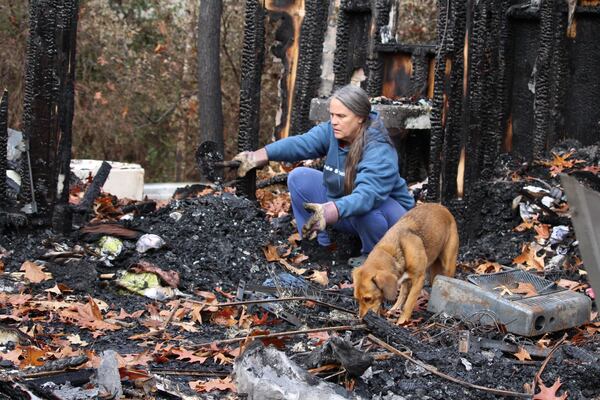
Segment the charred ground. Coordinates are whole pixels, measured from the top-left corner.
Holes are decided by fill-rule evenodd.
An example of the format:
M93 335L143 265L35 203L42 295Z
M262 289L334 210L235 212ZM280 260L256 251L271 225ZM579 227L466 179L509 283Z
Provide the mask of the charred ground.
M207 190L200 196L175 199L154 211L118 223L134 232L158 234L167 243L161 249L138 253L135 239L123 239L123 251L111 261L97 252L99 235L76 233L64 237L43 229L10 230L0 237L5 274L18 272L25 261L37 261L53 278L39 283L5 279L15 292L2 294L4 328L19 327L33 338L32 344L9 344L4 351L5 355L28 346L43 349L41 362L65 356L60 347L69 346L73 354L86 353L92 361L84 367L91 367L102 350L112 349L124 356L124 367L152 371L170 369L184 372L170 379L182 384L181 391L191 391L186 382L199 379L184 371L201 371L213 373L214 377L201 379L211 381L229 373L241 343L219 343L224 339L260 333L361 324L354 315L304 301L290 301L269 313L259 306L213 308L205 306L195 311L190 299L156 301L119 289L109 277L144 259L167 271L176 271L180 278L179 290L200 302L233 302L243 280L247 287L259 287L275 279L277 296L311 296L344 309L355 311L348 258L358 253L357 240L333 232L335 247L322 249L311 242L298 242L294 237L295 228L289 215L272 216L258 203L226 192ZM538 343L541 338L551 349L566 333L566 340L549 359L537 385L552 386L559 377L562 384L556 395L568 392L568 399L588 399L600 397L599 342L596 324L538 338L515 337L497 328L426 312L426 295L411 325L389 329L397 334L382 339L400 349L410 349L412 357L436 368L440 372L477 385L525 393L524 385L532 383L545 359L520 360L512 354L495 349L462 354L458 352L458 331L469 330L474 335L520 345ZM561 188L548 165L527 163L505 156L499 160L490 183L481 184L481 201L473 212L480 212L481 226L476 236L462 242L458 276L463 278L485 262L511 266L525 244L535 240L536 230L514 231L523 221L514 201L526 185ZM343 373L329 379L363 397L393 399L500 398L494 394L466 387L430 373L397 356L388 355L373 362L369 373L354 379ZM61 311L35 310L35 295L50 301L86 304L88 296L106 302L108 309L102 311L104 321L122 321L115 330L106 330L61 316ZM594 189L600 189L599 172L593 169L600 162L600 153L595 145L582 148L576 143L566 143L553 151L584 162L567 171ZM572 231L558 244L545 247L546 261L566 249L566 261L543 272L550 280L566 279L586 283L576 259L579 255ZM312 334L265 340L265 345L274 345L301 362L304 356L327 341L327 335ZM365 339L368 329L335 333L370 353L382 351ZM5 373L28 364L24 357L2 357ZM540 222L552 225L570 222L566 216L540 213ZM216 398L237 396L227 391L199 389L203 396ZM294 281L285 281L280 274L286 272L285 264L297 268ZM328 283L323 287L308 279L326 271ZM65 341L66 336L77 334L88 346ZM49 290L61 283L73 291L60 294ZM58 248L78 256L47 256ZM302 326L295 326L284 319L290 313L299 319ZM14 303L15 296L32 295L22 304ZM129 383L131 397L142 392ZM190 358L185 350L205 360ZM157 393L151 395L161 398L166 395Z

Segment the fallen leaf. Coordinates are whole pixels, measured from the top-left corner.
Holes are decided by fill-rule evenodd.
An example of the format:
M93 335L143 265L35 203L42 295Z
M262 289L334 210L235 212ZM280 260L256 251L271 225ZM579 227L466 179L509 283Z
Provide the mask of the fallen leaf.
M294 273L298 275L303 275L307 270L308 269L302 268L297 268L291 265L290 263L283 259L278 259L279 263L283 265L285 268Z
M74 334L72 335L66 337L66 338L70 343L74 345L78 345L84 347L88 345L88 342L82 341L79 334Z
M483 274L500 272L502 270L502 266L499 263L495 262L489 262L489 261L481 264L475 268L475 272L478 274Z
M229 357L222 353L216 353L213 358L214 362L218 363L220 365L224 365L233 364L234 359Z
M307 278L312 281L317 283L323 286L327 286L329 282L327 271L321 271L313 270L311 276L310 274Z
M313 339L317 339L316 341L316 345L318 346L328 340L330 336L328 332L326 331L322 331L324 332L315 332L307 333L307 337Z
M571 159L569 158L573 155L573 151L561 155L553 152L553 159L550 161L541 161L540 163L545 166L550 167L550 173L552 177L555 177L566 169L574 168L576 164L584 163L584 160Z
M263 252L265 255L267 261L269 262L281 260L281 257L280 257L276 246L272 245L267 245L267 247L263 248Z
M560 280L556 282L557 285L568 289L574 291L580 291L584 290L587 286L586 284L582 284L581 282L564 279L560 279Z
M234 318L237 314L237 309L230 307L223 307L218 311L213 314L211 321L216 324L229 327L233 326L237 324L237 320Z
M517 288L512 288L512 292L516 294L522 294L526 297L534 296L538 294L537 290L536 289L532 283L524 282L519 282Z
M55 284L55 286L51 288L45 290L45 292L57 294L55 295L61 295L62 293L58 285L59 284Z
M561 385L560 378L557 378L554 384L550 387L546 387L543 382L539 377L538 379L538 386L541 391L534 395L533 400L563 400L567 399L568 392L563 393L561 396L557 396L557 392Z
M596 175L598 175L600 172L600 166L586 166L586 167L579 169L582 171L590 172Z
M302 241L301 240L300 235L298 232L295 232L295 233L289 236L288 239L288 243L289 243L293 246L298 246L298 242Z
M42 268L33 262L29 261L25 261L21 266L20 270L25 272L25 278L33 283L39 283L50 279L43 270Z
M551 342L552 341L544 336L536 342L536 346L540 348L544 349L548 348Z
M255 325L262 325L266 323L268 319L268 313L264 313L263 312L262 317L259 318L258 315L253 315L252 318L252 324Z
M535 224L533 220L526 220L513 229L513 231L519 232L523 232L532 228L536 225Z
M223 291L222 288L216 286L215 291L219 293L225 297L230 300L232 300L236 299L236 295Z
M536 234L535 238L537 242L542 242L542 243L550 237L550 228L549 230L550 225L546 224L535 224L534 228L537 234Z
M513 354L516 358L522 361L531 360L531 358L530 354L526 351L524 347L519 347L519 351L518 352Z
M292 263L297 265L302 263L303 261L308 260L309 257L303 254L299 254L292 258L291 259Z
M509 288L504 285L500 285L502 286L495 287L494 290L498 289L501 290L500 294L498 295L502 296L509 295L507 296L512 296L513 294Z
M232 381L231 377L227 377L222 379L213 379L205 382L201 381L190 381L189 384L190 388L199 393L205 392L209 392L215 390L224 391L228 391L236 392L236 386Z
M177 359L180 360L189 360L190 363L199 363L201 364L205 362L208 357L203 356L199 356L195 354L195 351L189 351L182 347L178 349L172 349L171 352L172 354L177 355Z
M513 259L513 263L518 264L525 264L527 268L525 269L534 269L539 271L543 271L545 263L544 260L545 256L537 256L536 251L533 245L529 244L524 244L522 248L522 254L518 256Z

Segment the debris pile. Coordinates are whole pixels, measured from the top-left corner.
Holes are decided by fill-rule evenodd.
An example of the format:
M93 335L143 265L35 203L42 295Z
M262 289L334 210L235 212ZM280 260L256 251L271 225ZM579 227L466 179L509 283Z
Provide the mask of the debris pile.
M589 324L528 338L508 332L502 323L475 315L470 318L427 312L428 290L424 290L410 322L402 327L370 312L363 321L358 320L352 294L351 272L345 261L353 254L355 242L342 235L335 235L336 247L325 249L299 240L289 213L289 200L283 189L258 192L259 203L204 187L193 197L189 188L161 208L151 201L129 204L104 193L95 200L92 221L69 236L38 229L7 230L0 238L0 334L0 393L18 399L33 395L43 398L91 398L122 394L127 398L260 398L265 393L282 398L301 392L311 398L420 399L490 399L506 396L541 399L586 399L600 396L600 324L594 307ZM571 224L567 200L556 174L569 173L595 189L600 189L598 148L572 145L557 148L550 159L527 164L504 156L497 164L491 184L482 185L481 226L473 240L462 243L457 278L466 280L468 275L523 270L570 290L592 297ZM503 296L534 297L540 293L500 285L491 289ZM284 370L288 379L263 384L267 372L283 377ZM72 202L82 195L72 192ZM261 361L270 367L255 368Z

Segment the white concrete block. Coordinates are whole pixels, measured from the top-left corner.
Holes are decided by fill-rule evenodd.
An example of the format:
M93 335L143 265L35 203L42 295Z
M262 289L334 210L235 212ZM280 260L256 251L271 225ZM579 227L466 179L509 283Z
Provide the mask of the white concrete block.
M120 198L126 198L136 200L142 200L144 188L144 170L139 164L125 163L112 161L108 161L112 168L106 182L103 187L103 191L107 192ZM71 162L71 169L74 174L81 179L86 179L91 171L93 177L102 164L102 160L73 159Z

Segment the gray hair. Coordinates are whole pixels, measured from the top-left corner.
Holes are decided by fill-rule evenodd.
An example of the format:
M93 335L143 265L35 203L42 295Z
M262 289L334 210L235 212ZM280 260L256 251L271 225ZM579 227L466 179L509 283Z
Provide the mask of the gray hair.
M366 118L365 121L368 121L368 117L371 110L371 104L367 94L361 87L349 84L336 90L330 98L330 100L334 98L338 100L351 111L358 116Z

